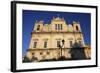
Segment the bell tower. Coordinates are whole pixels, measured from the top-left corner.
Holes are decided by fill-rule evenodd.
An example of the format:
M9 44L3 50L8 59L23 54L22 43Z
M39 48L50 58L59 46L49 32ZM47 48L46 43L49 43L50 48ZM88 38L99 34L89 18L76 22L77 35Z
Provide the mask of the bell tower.
M73 30L76 32L81 32L81 30L80 23L78 22L73 21Z
M37 31L42 31L43 27L43 21L36 21L33 31L39 32Z

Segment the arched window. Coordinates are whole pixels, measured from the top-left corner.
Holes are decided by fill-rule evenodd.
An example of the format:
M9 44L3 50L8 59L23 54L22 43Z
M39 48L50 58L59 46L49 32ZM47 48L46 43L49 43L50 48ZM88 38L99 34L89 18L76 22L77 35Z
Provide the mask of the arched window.
M76 25L76 30L79 31L78 25L77 27Z
M44 48L47 48L47 41L45 41L44 44Z
M38 25L37 30L40 30L40 25Z
M37 42L35 41L33 45L33 48L36 48L37 46Z

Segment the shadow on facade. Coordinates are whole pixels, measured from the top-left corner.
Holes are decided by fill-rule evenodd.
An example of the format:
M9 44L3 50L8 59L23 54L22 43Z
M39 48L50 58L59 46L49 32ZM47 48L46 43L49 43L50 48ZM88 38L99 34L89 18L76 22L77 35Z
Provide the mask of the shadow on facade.
M25 56L23 60L23 63L32 62L44 62L48 61L46 62L53 61L61 61L74 60L86 60L91 58L87 58L85 54L85 50L84 52L85 48L86 47L84 47L79 43L75 42L70 49L71 58L66 58L66 57L61 55L57 60L56 58L50 59L45 59L38 61L38 59L37 58L33 56L31 60L29 59ZM63 49L61 46L60 49ZM61 50L61 52L62 52L62 51Z

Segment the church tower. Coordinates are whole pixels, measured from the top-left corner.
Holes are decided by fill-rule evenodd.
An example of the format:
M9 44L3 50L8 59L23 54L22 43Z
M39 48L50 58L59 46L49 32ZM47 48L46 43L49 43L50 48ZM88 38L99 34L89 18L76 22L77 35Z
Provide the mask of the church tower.
M73 21L73 28L74 32L81 32L81 30L80 23L78 22Z
M80 24L80 22L77 22L73 21L73 32L78 33L74 35L75 37L75 42L79 43L81 46L85 46L83 35Z
M37 32L42 31L43 27L43 21L36 21L34 26L34 30L32 30Z

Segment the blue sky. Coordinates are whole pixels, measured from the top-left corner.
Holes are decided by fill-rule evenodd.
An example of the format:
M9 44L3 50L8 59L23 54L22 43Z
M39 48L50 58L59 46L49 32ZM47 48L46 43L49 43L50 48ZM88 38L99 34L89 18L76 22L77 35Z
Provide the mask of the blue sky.
M22 17L23 15L22 19L23 21L22 36L23 40L22 38L22 46L23 56L25 54L27 49L29 48L29 44L30 42L32 29L34 28L34 24L36 20L41 21L39 20L43 20L45 25L45 23L49 23L48 24L50 23L52 18L55 17L57 17L59 14L59 17L64 17L64 18L66 22L66 23L71 24L72 24L73 21L79 21L80 23L80 24L84 37L85 44L91 44L91 37L90 39L91 35L90 37L91 33L91 14L89 13L82 13L68 12L60 12L46 11L39 11L27 10L23 10L23 12Z

